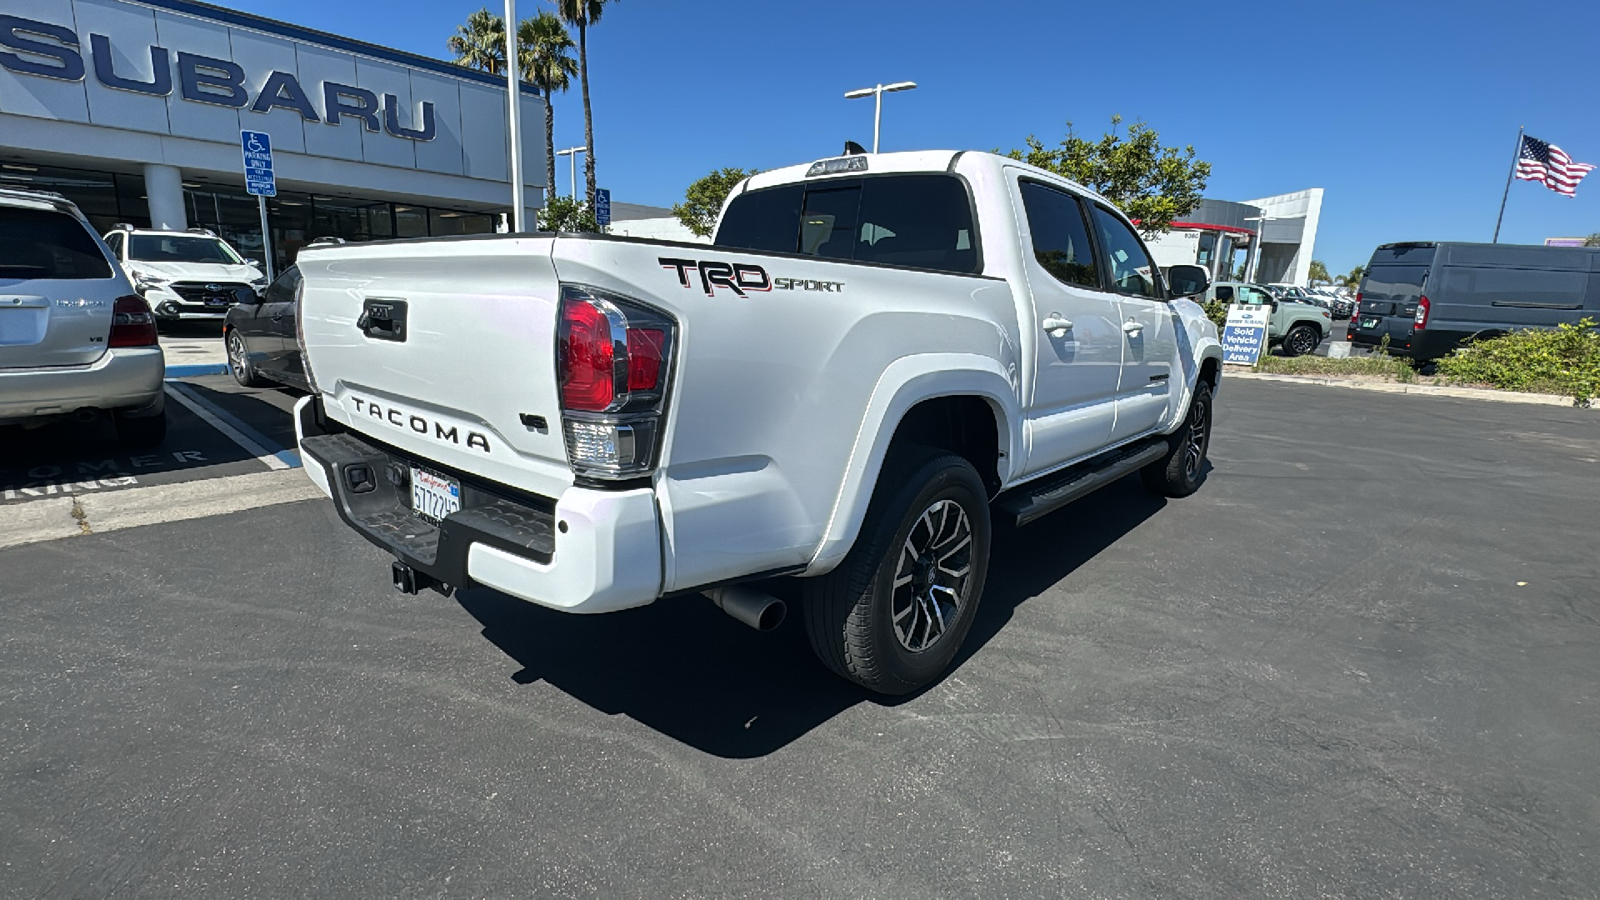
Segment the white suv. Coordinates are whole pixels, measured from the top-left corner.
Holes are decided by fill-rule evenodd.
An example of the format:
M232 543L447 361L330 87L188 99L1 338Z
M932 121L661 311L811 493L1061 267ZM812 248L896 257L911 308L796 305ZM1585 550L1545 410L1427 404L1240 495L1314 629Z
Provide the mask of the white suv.
M231 306L265 288L268 279L253 261L246 260L230 245L205 228L182 231L139 229L121 224L105 236L106 242L159 320L222 320Z
M0 188L0 425L28 425L55 418L91 419L109 412L115 417L120 438L127 444L147 446L161 443L165 436L163 379L164 361L151 311L74 205L57 194Z

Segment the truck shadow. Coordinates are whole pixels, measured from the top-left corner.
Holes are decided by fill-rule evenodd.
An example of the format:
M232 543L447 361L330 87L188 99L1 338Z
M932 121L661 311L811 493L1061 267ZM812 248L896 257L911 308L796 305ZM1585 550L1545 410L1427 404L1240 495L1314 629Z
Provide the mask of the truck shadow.
M457 593L457 602L483 625L483 635L522 668L510 676L521 685L542 680L602 712L625 715L680 742L721 758L754 758L775 752L847 709L865 701L892 708L917 696L889 698L871 694L828 673L811 654L800 613L800 585L794 580L778 580L762 585L789 604L789 618L772 633L757 633L733 620L699 595L665 600L641 609L595 617L571 616L482 588ZM1165 501L1146 494L1136 477L1116 483L1024 529L997 526L985 599L953 671L981 650L1006 625L1016 607L1060 581L1165 506Z

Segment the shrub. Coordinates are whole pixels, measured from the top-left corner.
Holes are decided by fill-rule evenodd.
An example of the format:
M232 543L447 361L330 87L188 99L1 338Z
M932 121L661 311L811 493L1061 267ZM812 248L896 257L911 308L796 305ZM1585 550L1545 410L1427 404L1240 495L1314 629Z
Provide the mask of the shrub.
M1212 299L1205 301L1201 304L1206 314L1215 324L1219 330L1224 329L1230 305L1219 300Z
M1294 357L1282 357L1265 354L1261 358L1258 371L1274 374L1326 376L1357 375L1391 378L1400 382L1411 382L1416 375L1408 361L1382 354L1337 358L1309 355Z
M1437 372L1444 379L1458 383L1486 384L1506 390L1556 393L1573 397L1576 405L1587 406L1600 391L1600 332L1596 320L1586 318L1575 324L1562 324L1553 330L1524 330L1489 339L1474 341L1438 361Z

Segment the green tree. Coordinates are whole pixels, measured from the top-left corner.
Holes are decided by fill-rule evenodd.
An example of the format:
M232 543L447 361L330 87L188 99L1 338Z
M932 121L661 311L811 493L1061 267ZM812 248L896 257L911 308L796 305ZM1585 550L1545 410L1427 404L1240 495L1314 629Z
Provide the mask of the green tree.
M539 211L536 217L536 227L538 231L559 232L600 232L595 217L589 205L571 197L547 196L544 208Z
M457 33L448 38L447 47L456 57L456 64L484 71L497 76L503 76L505 72L505 31L502 17L490 13L486 7L470 14L464 24L457 26Z
M578 29L579 69L585 124L585 142L587 149L585 158L586 195L588 205L592 207L596 198L596 153L593 131L587 56L587 32L590 27L598 23L608 2L614 4L619 0L555 0L557 13L564 22Z
M1198 207L1211 170L1210 163L1195 160L1194 147L1161 147L1158 133L1141 121L1136 121L1122 134L1118 134L1122 116L1113 116L1111 130L1095 142L1079 136L1069 121L1067 135L1056 148L1048 148L1034 136L1027 137L1027 150L1010 150L1011 157L1064 176L1100 193L1127 214L1147 237L1169 231L1171 222Z
M1584 242L1584 247L1600 247L1600 231L1587 237Z
M548 11L540 11L536 17L522 20L518 28L518 48L522 63L523 78L539 88L545 97L546 196L555 195L555 156L553 134L553 93L568 91L572 77L577 74L577 62L570 54L575 45L560 18Z
M1358 287L1365 274L1365 267L1357 265L1346 275L1339 276L1334 280L1338 283L1353 289Z
M1310 262L1308 277L1309 281L1313 283L1328 283L1333 280L1329 275L1326 265L1323 261L1314 259Z
M741 168L724 168L712 172L694 182L686 189L685 201L672 207L673 215L696 236L709 237L730 191L744 179L760 171L753 169L748 172Z

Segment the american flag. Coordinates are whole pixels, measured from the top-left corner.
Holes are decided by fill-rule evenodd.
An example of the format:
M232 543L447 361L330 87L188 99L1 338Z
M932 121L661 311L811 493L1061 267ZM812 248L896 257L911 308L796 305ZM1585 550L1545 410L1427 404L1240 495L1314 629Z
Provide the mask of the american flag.
M1597 166L1589 164L1573 162L1569 156L1559 148L1544 141L1523 135L1515 169L1515 178L1541 182L1550 189L1570 197L1575 196L1576 187L1583 177Z

